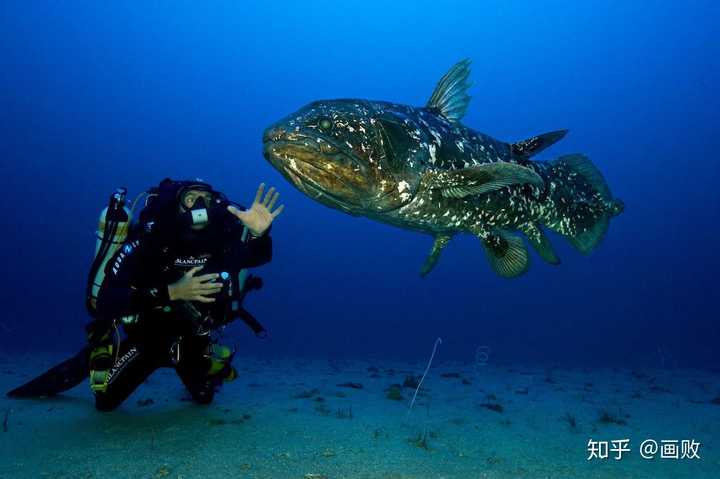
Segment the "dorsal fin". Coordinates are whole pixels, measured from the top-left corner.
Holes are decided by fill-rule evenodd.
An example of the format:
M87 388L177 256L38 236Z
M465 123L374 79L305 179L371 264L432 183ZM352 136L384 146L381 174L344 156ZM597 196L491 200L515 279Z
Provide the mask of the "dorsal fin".
M564 129L562 130L554 131L535 136L512 144L511 146L513 154L526 158L536 155L560 140L567 134L568 130Z
M461 120L465 113L471 98L467 93L467 91L471 85L467 81L470 74L470 59L464 59L453 66L440 80L426 106L427 108L435 111L443 116L449 121L454 122Z

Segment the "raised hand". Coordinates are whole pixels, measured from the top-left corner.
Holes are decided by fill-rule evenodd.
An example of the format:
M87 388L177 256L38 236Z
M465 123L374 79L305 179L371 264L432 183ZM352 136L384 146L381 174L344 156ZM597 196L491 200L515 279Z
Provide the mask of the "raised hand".
M265 184L261 183L257 191L256 196L252 205L249 209L242 211L232 205L228 207L228 211L238 218L249 230L255 236L260 236L265 233L276 217L280 215L284 209L284 205L281 205L273 211L273 209L279 197L279 193L275 191L274 187L269 188L263 199Z

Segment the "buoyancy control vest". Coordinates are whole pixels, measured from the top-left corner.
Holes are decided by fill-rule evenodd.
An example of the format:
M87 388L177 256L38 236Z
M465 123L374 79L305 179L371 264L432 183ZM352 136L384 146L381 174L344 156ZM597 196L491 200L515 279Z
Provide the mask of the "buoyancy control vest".
M102 210L99 218L95 254L88 276L86 294L86 308L92 319L99 319L96 310L98 294L105 278L105 268L107 263L122 246L146 235L161 235L173 230L171 223L175 221L178 204L178 196L182 190L192 189L212 192L214 200L203 215L212 221L212 216L231 203L223 194L212 189L210 185L199 180L189 181L177 181L166 178L159 185L139 194L130 208L126 207L127 189L123 187L116 190L110 197L108 206ZM262 279L249 273L245 268L234 274L230 282L234 287L228 289L230 310L225 324L239 318L248 325L255 335L262 338L266 336L266 330L258 320L243 307L242 303L247 293L262 287ZM137 221L133 221L135 208L144 195L145 201ZM248 240L248 231L245 227L240 238L243 243ZM230 273L222 273L223 277L229 279Z

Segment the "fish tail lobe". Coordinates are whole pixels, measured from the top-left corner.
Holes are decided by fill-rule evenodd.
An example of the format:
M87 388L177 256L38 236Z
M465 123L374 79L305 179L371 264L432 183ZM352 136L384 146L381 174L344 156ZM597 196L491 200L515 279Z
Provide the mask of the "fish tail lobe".
M559 157L551 163L550 178L557 186L551 194L556 213L555 221L547 225L551 229L565 236L572 245L583 254L590 254L603 239L609 226L609 219L620 214L624 209L624 202L614 198L606 181L599 169L583 154L574 154Z

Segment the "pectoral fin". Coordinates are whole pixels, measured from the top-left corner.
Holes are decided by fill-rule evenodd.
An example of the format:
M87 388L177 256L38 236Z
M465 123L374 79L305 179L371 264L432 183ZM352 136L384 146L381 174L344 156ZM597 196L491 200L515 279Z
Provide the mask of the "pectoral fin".
M476 195L491 192L508 186L524 184L544 185L543 180L533 169L507 162L495 162L457 170L427 173L425 180L426 188L440 190L443 196L447 198L460 198L471 195Z
M533 247L542 258L547 262L554 265L560 265L560 260L547 237L539 226L534 223L527 223L519 228L526 236Z
M438 262L442 251L447 245L451 238L451 236L449 235L440 234L436 236L430 253L426 259L420 271L421 277L424 277L432 271Z
M492 268L498 275L508 278L514 278L526 272L529 266L529 257L528 252L521 238L505 230L496 229L481 240Z

